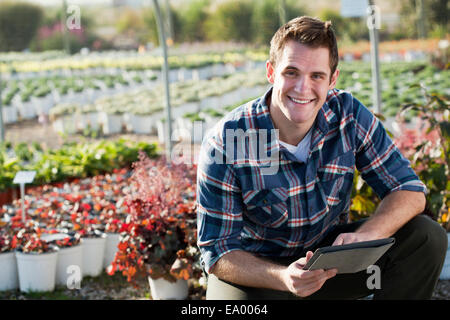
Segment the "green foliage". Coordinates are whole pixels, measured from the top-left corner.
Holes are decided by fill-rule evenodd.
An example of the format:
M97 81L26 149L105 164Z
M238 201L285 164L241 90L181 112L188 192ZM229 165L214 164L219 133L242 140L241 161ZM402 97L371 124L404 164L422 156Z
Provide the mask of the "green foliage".
M344 35L347 29L347 25L344 17L342 17L338 11L329 8L325 8L320 11L318 15L319 18L324 21L331 21L334 30L337 38L339 39L343 38Z
M449 26L448 21L449 11L448 0L423 0L424 10L424 21L425 31L428 36L433 35L433 36L444 37L448 34ZM417 37L419 34L419 18L417 5L419 1L415 0L400 0L400 11L401 23L398 27L403 31L405 37Z
M36 34L43 17L43 11L39 6L23 3L12 3L9 2L0 4L0 51L20 51L26 49Z
M450 230L449 216L450 212L450 114L449 101L447 96L434 93L430 93L423 87L419 85L414 85L411 87L422 91L425 98L425 103L420 103L414 102L403 107L403 113L412 111L417 113L421 120L425 123L423 135L424 139L414 146L414 152L412 156L412 160L413 166L421 179L426 185L429 192L427 195L427 209L432 216L448 230ZM434 142L429 137L434 133L437 138Z
M44 39L40 39L32 42L29 48L33 51L39 51L60 50L64 50L64 39L62 33L56 33ZM82 41L76 36L70 33L68 36L70 48L70 53L73 54L80 51L80 49L86 46L89 46L89 44Z
M252 3L248 0L237 0L235 1L227 1L219 4L216 10L211 15L206 23L206 31L208 39L215 40L250 42L252 36L251 31Z
M19 143L11 151L11 147L4 143L0 145L0 191L13 186L12 182L16 173L21 170L31 170L37 172L33 184L39 185L41 184L62 181L75 177L82 178L89 177L113 171L113 169L129 166L138 159L139 150L145 152L148 156L153 157L157 155L157 148L155 144L150 144L142 142L132 142L121 139L117 141L101 141L93 143L66 143L62 148L55 150L48 150L44 151L41 146L35 143L30 146L24 143Z
M182 41L191 42L202 41L206 39L204 24L207 19L208 15L207 9L209 5L210 1L208 0L193 0L195 1L190 1L182 6L178 11L173 11L174 13L173 17L175 33L175 40L179 39Z

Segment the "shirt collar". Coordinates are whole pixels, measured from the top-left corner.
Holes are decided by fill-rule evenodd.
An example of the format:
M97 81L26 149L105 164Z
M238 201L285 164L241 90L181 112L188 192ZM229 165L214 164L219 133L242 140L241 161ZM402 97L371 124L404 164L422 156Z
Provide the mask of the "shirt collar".
M330 108L329 103L332 98L338 95L339 91L340 90L334 89L328 91L326 102L322 106L318 113L312 129L312 135L310 148L313 149L318 143L328 132L331 124L338 121L337 117L334 111ZM274 87L271 87L258 102L256 106L256 116L258 124L258 127L268 129L270 133L272 129L275 129L269 110L268 100L271 96ZM275 145L271 146L271 151L280 151L282 158L291 160L290 153L286 148L279 143L279 138L273 140Z

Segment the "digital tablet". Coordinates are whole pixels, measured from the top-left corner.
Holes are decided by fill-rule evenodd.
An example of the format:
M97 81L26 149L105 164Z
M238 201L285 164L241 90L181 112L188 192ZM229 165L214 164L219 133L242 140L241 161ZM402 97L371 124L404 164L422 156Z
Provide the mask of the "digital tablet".
M360 242L342 245L330 246L318 248L303 269L306 270L329 269L337 268L338 273L355 273L367 269L369 266L374 264L395 242L395 238L385 238L383 239Z

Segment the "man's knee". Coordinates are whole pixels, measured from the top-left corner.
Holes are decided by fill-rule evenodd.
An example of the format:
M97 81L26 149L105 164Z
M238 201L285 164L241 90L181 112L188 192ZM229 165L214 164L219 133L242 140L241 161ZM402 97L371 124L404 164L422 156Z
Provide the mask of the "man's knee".
M430 217L423 215L418 215L412 219L401 229L399 231L408 236L414 238L410 245L416 245L421 244L425 252L427 252L428 259L436 259L440 261L444 259L447 250L448 240L445 229L440 226L437 222L432 220Z

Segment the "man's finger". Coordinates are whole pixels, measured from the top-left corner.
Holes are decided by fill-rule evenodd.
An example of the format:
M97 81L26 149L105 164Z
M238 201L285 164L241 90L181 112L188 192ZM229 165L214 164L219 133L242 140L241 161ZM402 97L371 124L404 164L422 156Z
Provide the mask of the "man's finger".
M344 237L341 235L339 235L335 240L332 245L332 246L339 245L343 245L344 243Z

